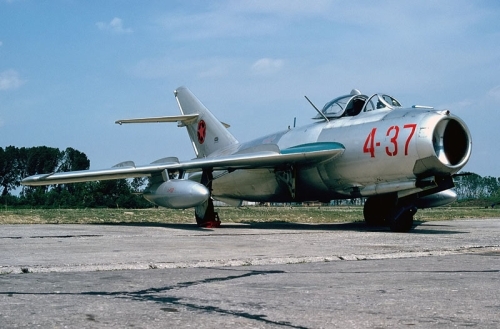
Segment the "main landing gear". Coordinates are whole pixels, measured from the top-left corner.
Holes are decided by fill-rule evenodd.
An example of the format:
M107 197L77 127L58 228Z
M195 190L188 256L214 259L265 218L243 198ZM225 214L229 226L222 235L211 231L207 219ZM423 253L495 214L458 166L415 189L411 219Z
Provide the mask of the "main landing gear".
M411 230L413 226L413 218L418 208L411 202L405 202L405 200L398 200L397 195L393 195L371 196L366 200L363 212L366 224L372 226L379 226L388 225L393 232L407 232Z
M215 212L214 208L213 199L210 197L207 201L200 205L195 208L195 216L198 227L213 228L220 227L221 223L217 212Z
M212 228L219 227L221 223L217 212L215 212L214 207L213 200L210 196L207 201L196 207L195 208L195 217L198 227ZM211 193L212 191L212 184L213 178L212 171L208 169L204 169L202 175L201 180L201 184L205 185Z

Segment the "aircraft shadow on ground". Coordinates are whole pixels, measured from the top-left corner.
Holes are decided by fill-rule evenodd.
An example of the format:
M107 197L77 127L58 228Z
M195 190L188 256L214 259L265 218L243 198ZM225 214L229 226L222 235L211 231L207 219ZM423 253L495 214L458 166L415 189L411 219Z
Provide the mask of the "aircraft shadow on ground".
M149 227L167 228L179 230L194 231L200 232L209 230L214 231L228 229L235 229L246 230L250 229L263 230L278 230L301 231L342 231L365 232L390 232L389 228L385 226L369 226L362 222L332 223L311 224L307 223L294 223L282 221L270 221L268 222L253 222L231 223L222 223L219 228L205 228L199 227L195 224L185 223L169 223L147 222L131 222L109 223L97 223L92 225L109 225L126 226ZM468 233L464 231L457 231L453 229L452 225L438 225L443 229L436 229L437 225L430 226L424 221L414 221L414 228L408 233L413 234L457 234Z

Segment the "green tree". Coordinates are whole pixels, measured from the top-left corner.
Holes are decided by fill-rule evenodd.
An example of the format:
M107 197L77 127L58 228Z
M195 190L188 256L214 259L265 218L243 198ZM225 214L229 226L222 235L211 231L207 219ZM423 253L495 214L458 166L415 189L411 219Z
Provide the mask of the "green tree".
M54 195L50 196L54 203L58 203L58 207L81 207L86 193L85 184L78 183L74 184L60 184L56 186L50 191ZM70 147L68 147L62 154L57 171L60 172L87 170L90 166L90 162L85 153L81 152Z
M69 147L62 151L56 148L42 146L27 148L17 148L13 146L0 149L0 197L2 204L38 206L45 207L65 207L69 208L86 207L105 207L142 208L152 206L141 197L132 192L140 190L147 181L143 177L131 180L117 180L55 185L35 187L24 187L19 197L9 195L10 191L20 186L20 182L23 178L31 175L64 171L88 170L90 166L90 161L84 153Z
M96 207L119 208L145 208L153 206L140 196L133 193L132 188L128 180L121 179L119 180L112 180L92 182L85 183L86 191L85 195L83 197L83 203L85 207Z
M500 187L500 178L495 178L490 176L482 177L476 173L465 172L456 177L455 178L456 191L459 199L472 199L489 198L495 194Z
M4 149L0 147L0 185L2 189L0 196L4 196L8 195L10 191L20 186L20 179L19 154L19 150L13 146L9 146Z
M62 172L70 171L87 170L90 166L90 162L85 153L81 152L70 147L69 147L64 151L62 152L62 156L60 161L59 166L57 171Z
M38 146L40 147L24 148L24 147L19 149L19 165L21 169L23 176L28 176L37 174L50 173L56 172L63 154L59 149L43 146Z

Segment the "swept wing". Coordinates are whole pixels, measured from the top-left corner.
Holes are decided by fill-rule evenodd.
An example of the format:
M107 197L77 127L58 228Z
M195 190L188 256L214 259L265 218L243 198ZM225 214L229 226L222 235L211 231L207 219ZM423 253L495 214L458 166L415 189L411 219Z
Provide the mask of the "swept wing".
M246 153L243 151L227 156L208 158L199 158L187 161L179 162L172 158L142 166L136 166L131 161L122 163L112 168L100 170L91 170L34 175L26 178L22 181L22 185L34 186L71 183L91 181L119 179L152 176L166 170L198 171L207 168L214 170L232 170L241 169L274 168L287 165L303 165L314 164L333 159L344 152L344 145L334 142L320 142L316 143L304 144L281 150L275 145L266 148L267 150Z

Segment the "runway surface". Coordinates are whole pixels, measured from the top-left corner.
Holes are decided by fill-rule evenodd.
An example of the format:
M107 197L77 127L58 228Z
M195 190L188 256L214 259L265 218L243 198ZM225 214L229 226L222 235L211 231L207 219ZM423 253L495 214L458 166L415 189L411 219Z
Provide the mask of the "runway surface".
M411 233L393 233L385 229L369 228L360 223L336 224L226 224L221 228L212 230L184 224L166 225L0 225L0 327L44 327L227 328L340 328L463 327L500 328L500 219L487 219L420 223Z

